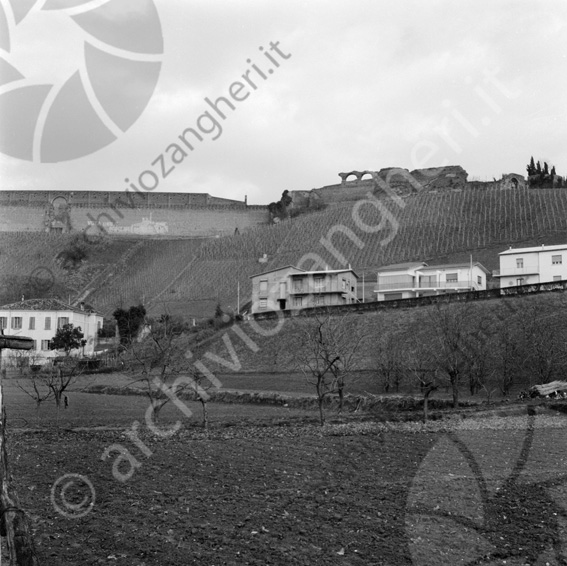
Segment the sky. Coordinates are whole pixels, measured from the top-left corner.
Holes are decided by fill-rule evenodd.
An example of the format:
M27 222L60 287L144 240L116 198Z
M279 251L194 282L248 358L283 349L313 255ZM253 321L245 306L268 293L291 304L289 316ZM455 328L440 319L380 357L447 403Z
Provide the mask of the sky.
M461 165L472 179L489 180L511 172L523 174L531 155L556 167L557 173L567 175L567 72L567 3L563 0L401 0L397 2L378 0L237 0L0 0L0 173L2 190L124 190L129 187L163 192L205 192L215 196L263 204L275 201L284 190L306 190L340 182L338 172L393 167L415 168Z

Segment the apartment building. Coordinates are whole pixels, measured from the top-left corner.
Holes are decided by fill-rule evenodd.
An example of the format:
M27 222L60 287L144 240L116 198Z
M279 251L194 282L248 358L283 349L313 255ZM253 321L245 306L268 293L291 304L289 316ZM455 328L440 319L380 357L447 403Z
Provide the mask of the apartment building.
M357 293L358 275L351 269L307 271L293 266L286 266L251 276L252 284L252 313L280 310L299 309L312 307L327 306L353 303L358 301Z

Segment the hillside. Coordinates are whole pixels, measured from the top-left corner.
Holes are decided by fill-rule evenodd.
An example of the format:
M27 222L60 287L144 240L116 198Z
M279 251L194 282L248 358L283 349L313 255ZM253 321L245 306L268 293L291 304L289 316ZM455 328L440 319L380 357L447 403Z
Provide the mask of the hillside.
M470 254L490 270L498 268L498 253L511 246L563 243L567 240L567 191L560 189L533 190L521 188L509 190L470 186L462 191L424 192L407 196L398 204L391 200L381 200L382 211L368 204L345 203L274 225L266 225L221 238L164 240L158 239L110 239L90 250L88 258L75 270L64 270L54 260L69 241L69 236L48 236L41 234L1 234L0 239L0 258L5 296L8 283L20 285L36 267L48 267L54 274L57 292L83 296L107 315L118 306L144 301L153 313L168 311L198 317L212 314L216 302L235 309L239 286L241 307L250 299L250 275L287 264L297 264L308 254L332 268L341 267L342 258L369 281L375 280L375 269L386 264L417 260L432 262L468 260ZM330 236L332 246L321 243Z
M211 312L217 297L223 305L235 307L237 288L240 284L240 305L244 304L250 293L250 275L287 264L297 264L307 254L315 254L331 267L340 267L340 261L320 241L341 226L352 231L350 238L339 231L332 236L331 242L359 274L364 273L367 280L375 280L375 269L386 264L417 260L432 262L443 261L468 261L470 253L490 270L498 269L498 253L511 246L561 243L567 240L567 190L531 191L527 189L507 190L472 189L461 192L423 193L404 198L404 209L384 200L394 220L384 223L384 229L374 233L362 231L352 219L353 203L349 203L273 225L260 227L235 236L209 240L200 247L190 268L179 274L174 284L165 292L158 291L157 297L162 306L173 309L190 301L194 305L208 298ZM368 226L378 226L383 216L375 207L365 206L359 209L360 216ZM259 262L265 253L267 262ZM385 239L390 240L386 245L381 244ZM185 266L178 265L178 273Z
M508 388L507 394L537 383L544 383L564 378L567 367L567 322L562 314L567 304L567 292L561 292L464 302L455 302L411 308L385 309L367 312L362 316L356 313L331 316L320 314L318 319L335 327L335 336L339 336L339 351L350 351L356 340L362 338L362 346L357 350L358 380L371 393L384 393L386 379L392 384L395 373L402 390L420 390L414 369L437 370L439 384L448 387L447 366L460 358L462 395L466 393L473 379L496 393ZM242 387L243 378L248 380L253 390L254 375L263 377L259 381L266 390L275 391L288 390L281 380L302 378L299 363L303 346L301 329L316 323L312 317L292 317L278 320L245 321L222 332L207 344L207 351L201 359L207 369L220 379L223 389Z

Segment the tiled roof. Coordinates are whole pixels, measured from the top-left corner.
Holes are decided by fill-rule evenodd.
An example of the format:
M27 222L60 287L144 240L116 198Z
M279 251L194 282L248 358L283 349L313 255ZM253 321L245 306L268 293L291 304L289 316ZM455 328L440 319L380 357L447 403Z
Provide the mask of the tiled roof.
M0 306L0 310L23 310L46 311L70 311L82 313L83 312L90 313L94 312L94 309L88 305L85 305L85 309L81 310L80 308L69 305L58 299L50 298L45 299L30 299Z

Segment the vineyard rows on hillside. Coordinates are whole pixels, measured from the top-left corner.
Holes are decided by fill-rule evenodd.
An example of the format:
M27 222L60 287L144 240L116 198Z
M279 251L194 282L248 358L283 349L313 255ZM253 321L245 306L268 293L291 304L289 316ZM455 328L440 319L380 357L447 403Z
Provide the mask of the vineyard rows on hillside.
M316 254L332 268L345 267L321 243L321 239L329 236L334 227L343 226L351 230L351 239L336 230L330 241L353 268L366 271L388 264L414 260L435 261L438 257L486 248L495 250L486 261L490 270L498 267L498 252L517 242L540 238L548 239L567 233L567 192L560 190L535 191L527 189L512 191L477 189L463 192L423 193L406 198L404 209L391 202L385 201L395 221L385 222L380 232L368 233L353 221L353 203L330 208L325 211L299 217L275 226L262 227L233 238L220 238L202 247L199 255L209 257L218 253L216 262L198 256L193 265L190 279L184 279L183 293L194 299L211 295L207 291L211 280L218 283L219 297L234 296L236 281L240 281L242 295L249 288L248 277L252 274L290 264L298 264L307 253ZM365 204L356 211L367 226L378 226L383 217L375 207ZM257 259L266 252L268 263L260 264ZM399 225L399 230L393 230L394 222ZM310 267L307 261L303 266Z
M92 294L90 299L101 311L108 313L120 306L127 306L140 303L147 303L156 295L167 288L174 279L187 265L191 263L197 250L204 243L203 239L179 239L175 240L147 240L140 246L124 265L116 265L116 271L106 285L98 289Z
M332 268L351 266L358 271L371 274L380 266L393 263L422 260L430 263L445 257L466 257L469 252L481 256L488 269L498 269L498 253L519 242L558 243L567 237L567 191L560 189L533 190L527 189L503 190L480 188L469 188L463 191L424 192L405 197L402 207L391 200L381 201L389 212L389 218L371 204L347 203L271 225L262 226L231 236L207 239L145 240L135 250L136 240L110 240L102 246L94 247L87 262L71 275L57 266L55 259L70 237L42 234L2 235L0 261L3 274L28 274L37 266L48 266L57 278L73 283L75 289L101 278L102 282L89 296L89 301L107 315L119 305L127 306L142 301L150 305L187 302L208 304L217 299L223 305L235 306L238 285L241 305L250 299L250 275L287 265L298 265L307 254L320 258L319 262ZM333 254L321 242L328 237L338 253ZM310 268L312 263L305 261L301 267ZM356 212L362 223L352 219ZM341 263L339 253L344 256L345 264Z

